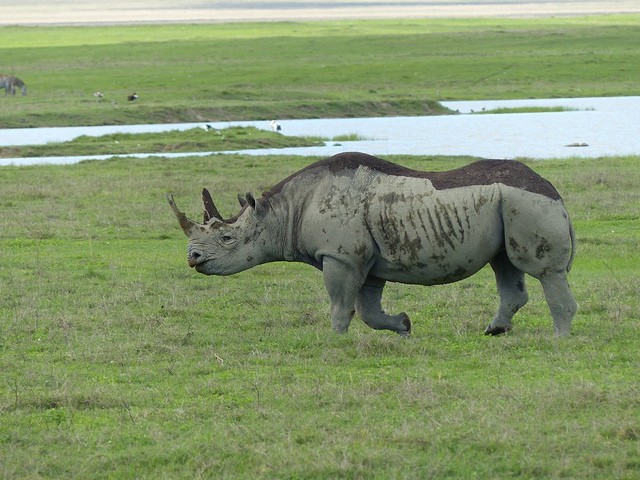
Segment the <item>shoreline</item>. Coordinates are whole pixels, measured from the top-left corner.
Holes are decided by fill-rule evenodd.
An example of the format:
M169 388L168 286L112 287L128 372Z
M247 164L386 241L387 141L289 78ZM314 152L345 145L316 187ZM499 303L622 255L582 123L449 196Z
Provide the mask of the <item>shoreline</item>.
M283 130L288 136L325 138L325 146L257 149L216 152L159 152L143 154L106 154L81 156L0 158L0 166L19 165L73 163L84 160L99 160L115 157L178 157L201 156L217 153L251 155L297 155L326 157L342 151L355 150L381 156L398 155L463 155L488 158L517 158L522 157L539 159L578 157L587 158L636 155L640 154L640 140L634 134L634 117L640 104L640 96L630 97L494 100L446 102L448 108L465 112L460 115L432 117L385 117L282 120ZM81 135L98 136L117 133L154 133L170 130L185 130L202 127L204 123L183 123L178 124L122 125L83 127L59 127L0 131L0 145L22 145L51 143L69 141ZM474 115L470 112L528 105L568 107L566 111L551 114L543 112L539 113ZM259 128L267 131L271 128L266 120L230 122L210 122L211 126L217 130L234 126ZM353 134L363 139L352 141L336 141L328 139ZM477 142L488 132L495 132L488 141ZM433 132L431 136L420 135L425 131Z
M347 4L327 2L325 7L306 6L303 2L296 5L288 4L272 7L266 2L254 2L245 8L229 7L225 4L216 7L216 2L210 2L211 6L195 7L189 2L183 8L177 0L174 7L167 7L165 3L151 0L136 2L136 7L131 9L131 2L116 0L107 5L93 0L82 2L63 0L53 5L49 2L32 1L30 6L7 5L3 7L0 26L65 26L167 24L193 23L208 24L250 22L358 20L395 19L495 18L528 18L634 14L640 14L640 2L630 0L585 2L537 2L532 0L525 3L515 2L492 3L474 2L470 3L454 2L426 2L420 5L408 5L403 2L394 5L394 0L384 2L363 4L351 3Z

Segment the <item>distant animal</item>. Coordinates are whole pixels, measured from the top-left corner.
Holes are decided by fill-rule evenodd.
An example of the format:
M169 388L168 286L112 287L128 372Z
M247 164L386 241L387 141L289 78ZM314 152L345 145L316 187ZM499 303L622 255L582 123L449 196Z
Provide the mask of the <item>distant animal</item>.
M23 96L27 95L27 87L23 81L19 78L12 75L0 74L0 88L5 88L5 96L9 95L14 96L15 94L16 88L20 88Z
M189 241L187 257L189 266L206 275L230 275L267 262L280 261L304 262L321 270L330 301L331 320L334 331L346 333L355 311L370 328L390 330L407 336L412 329L407 313L388 315L381 307L381 297L386 281L426 285L448 284L471 276L488 263L494 270L500 301L498 310L484 333L496 336L512 329L512 317L529 300L525 284L525 272L540 281L552 316L556 335L568 335L577 306L567 280L576 249L573 227L560 195L549 182L521 162L505 160L481 160L451 171L427 172L409 169L362 153L342 153L310 165L285 179L257 198L249 193L238 197L241 205L240 212L226 220L221 216L208 191L203 189L204 223L194 222L178 209L171 194L166 197Z
M281 126L276 120L272 120L270 123L270 124L272 131L276 132L280 132L282 130Z
M134 101L140 97L134 92L134 93L128 96L127 99L129 101Z
M100 91L97 91L93 94L96 99L100 100L104 97L104 93Z

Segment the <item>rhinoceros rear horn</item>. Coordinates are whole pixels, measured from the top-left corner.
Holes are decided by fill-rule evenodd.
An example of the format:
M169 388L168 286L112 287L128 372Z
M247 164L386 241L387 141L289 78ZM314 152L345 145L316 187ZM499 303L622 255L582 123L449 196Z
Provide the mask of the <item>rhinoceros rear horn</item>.
M223 220L222 216L217 209L209 192L205 187L202 192L202 197L204 205L205 210L204 215L204 221L205 223L214 218L219 220Z
M167 194L166 196L167 200L180 224L181 227L186 235L189 236L191 231L193 227L197 225L194 221L190 220L185 214L178 209L176 205L172 194Z

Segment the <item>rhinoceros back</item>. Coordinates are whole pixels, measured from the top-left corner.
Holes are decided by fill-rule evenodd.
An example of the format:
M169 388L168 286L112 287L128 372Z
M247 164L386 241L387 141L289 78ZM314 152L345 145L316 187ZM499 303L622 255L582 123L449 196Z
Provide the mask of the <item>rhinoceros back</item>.
M306 175L315 170L325 170L332 175L337 175L361 168L365 168L391 176L428 179L436 190L441 190L471 186L495 184L499 183L546 196L553 199L560 199L559 193L549 182L525 165L519 162L511 160L482 160L469 164L457 169L441 172L432 172L416 170L401 166L373 156L357 152L347 152L333 156L312 164L288 177L263 194L268 197L279 193L283 187L298 177Z

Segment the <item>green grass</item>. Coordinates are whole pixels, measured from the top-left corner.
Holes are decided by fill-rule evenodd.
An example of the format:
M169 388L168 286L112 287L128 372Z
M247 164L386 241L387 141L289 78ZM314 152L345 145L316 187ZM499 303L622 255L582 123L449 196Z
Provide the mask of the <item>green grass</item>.
M314 160L309 158L218 155L177 159L117 159L66 166L1 167L0 176L0 475L4 478L350 478L526 478L635 479L640 468L639 334L640 290L640 157L527 162L561 190L576 227L580 247L569 279L580 306L570 338L556 340L540 287L529 278L530 302L515 318L515 330L504 337L488 338L481 334L498 304L490 269L462 282L439 287L388 285L383 305L389 311L407 310L415 325L411 340L369 330L356 318L346 336L331 333L327 298L319 272L301 264L268 264L229 278L204 277L186 267L186 241L163 196L168 191L193 218L201 215L200 189L208 186L225 216L238 212L236 192L261 191ZM20 126L397 114L441 112L431 100L636 94L640 67L636 15L569 19L340 22L68 28L1 28L3 68L25 79L30 96L0 99L0 126ZM395 157L395 161L416 169L441 170L467 163L469 158ZM124 100L135 89L141 96L135 103ZM96 89L106 93L103 102L92 97Z
M81 136L67 142L49 143L43 145L0 147L0 157L35 157L46 156L120 154L177 152L198 152L269 148L300 147L322 145L322 140L299 137L289 137L251 127L231 127L218 130L216 129L205 130L198 128L182 131L176 130L158 133L130 134L119 133L99 136Z
M566 107L557 107L522 107L504 108L500 108L476 111L471 113L478 114L501 114L524 113L556 113L572 111L578 111L578 109Z
M353 133L349 134L338 135L331 138L331 141L337 142L356 141L363 141L372 140L372 139L358 134Z
M436 114L447 113L437 102L442 100L461 99L567 97L637 94L640 69L639 16L606 16L563 19L408 20L208 25L171 25L108 27L2 27L0 36L11 39L0 47L4 70L23 78L29 87L28 97L0 98L0 126L9 127L229 120ZM125 97L135 91L141 97L135 102L127 102ZM93 92L104 91L104 100L96 101Z
M556 185L564 197L576 227L580 247L569 279L580 306L570 338L556 340L540 287L529 278L530 302L516 317L513 333L491 339L481 334L497 306L493 276L488 268L464 282L438 287L389 285L384 302L387 311L406 310L414 320L412 339L369 330L356 318L347 336L332 334L321 274L310 267L296 264L270 264L227 278L201 276L186 266L185 238L162 195L170 190L187 213L197 218L202 209L198 195L203 185L210 188L224 216L238 211L236 192L260 191L313 160L308 158L221 156L180 159L119 159L66 166L3 167L0 171L0 427L0 471L3 478L525 478L633 479L640 468L640 400L638 382L640 339L640 205L638 157L526 162ZM467 158L395 157L395 161L414 168L441 170L469 162Z

